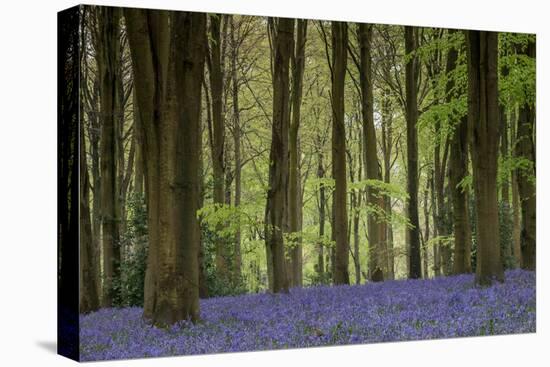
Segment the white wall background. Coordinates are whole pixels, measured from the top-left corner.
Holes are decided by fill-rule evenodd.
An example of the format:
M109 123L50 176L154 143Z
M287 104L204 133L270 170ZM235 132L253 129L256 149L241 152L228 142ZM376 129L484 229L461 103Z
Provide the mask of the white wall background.
M77 3L73 1L12 1L3 1L0 13L0 335L0 366L68 366L74 363L55 354L56 326L56 12ZM539 366L548 363L550 293L549 282L549 231L545 216L549 202L547 158L550 152L548 125L545 120L550 102L549 12L544 0L500 1L466 0L457 1L417 0L334 0L330 1L286 0L157 0L91 1L96 4L165 8L261 15L269 15L444 27L470 28L537 33L537 69L538 89L537 102L538 207L537 334L337 347L298 350L136 360L131 363L136 366L234 366L294 365L337 366L399 365L416 366ZM129 362L120 361L100 364L122 366Z

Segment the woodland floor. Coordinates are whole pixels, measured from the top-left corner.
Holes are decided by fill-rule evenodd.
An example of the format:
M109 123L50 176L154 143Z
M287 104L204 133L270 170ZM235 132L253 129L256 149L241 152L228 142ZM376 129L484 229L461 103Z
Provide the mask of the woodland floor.
M142 321L142 308L102 309L94 313L80 316L80 355L83 361L229 352L397 341L535 332L536 320L535 273L526 271L514 270L506 272L506 282L486 288L475 287L473 275L464 275L425 280L402 280L354 286L320 286L293 290L287 295L255 294L201 300L201 322L194 325L184 322L167 329L159 329L148 325Z

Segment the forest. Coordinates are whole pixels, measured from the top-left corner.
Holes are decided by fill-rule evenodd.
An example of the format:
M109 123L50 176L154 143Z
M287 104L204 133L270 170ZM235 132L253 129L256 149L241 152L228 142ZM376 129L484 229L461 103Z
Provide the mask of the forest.
M79 74L79 207L80 239L79 298L81 354L85 360L123 358L512 333L535 331L536 221L535 35L484 31L125 8L82 6L79 10L79 28L68 47L80 49L79 59L68 62L65 70Z

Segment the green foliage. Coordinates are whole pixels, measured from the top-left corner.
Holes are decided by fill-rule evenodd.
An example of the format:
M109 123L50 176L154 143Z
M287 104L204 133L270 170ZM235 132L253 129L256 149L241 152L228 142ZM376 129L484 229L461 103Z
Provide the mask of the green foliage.
M499 224L500 236L501 256L504 269L509 269L513 268L517 266L515 259L512 254L513 244L513 222L512 209L508 203L501 201L499 203Z
M375 192L378 197L388 196L392 198L398 199L403 201L408 199L408 195L405 189L396 184L392 183L387 183L381 180L369 179L358 181L351 183L349 183L348 188L350 190L362 190L370 188L375 189Z
M509 269L517 267L515 259L512 255L513 241L513 219L510 206L506 202L499 201L498 207L499 213L498 212L499 224L499 235L501 259L504 269ZM475 272L477 261L477 248L476 225L476 218L474 198L472 197L470 201L470 223L472 231L472 256L471 258L472 268Z
M457 187L461 189L462 192L471 192L473 187L473 175L469 174L470 175L466 175L457 185Z
M452 249L454 246L454 235L449 235L447 236L437 236L432 238L427 241L426 246L428 246L428 248L430 248L434 245L438 245L441 247L446 247Z
M528 104L532 106L535 104L536 90L536 60L522 53L526 51L527 46L529 42L535 42L535 35L521 34L502 33L500 37L500 46L501 54L499 58L500 70L507 69L508 75L501 73L499 81L499 97L502 104L509 105L510 103L522 105L523 104Z
M513 171L521 171L522 174L525 175L530 182L535 185L536 183L536 178L533 172L535 171L534 162L524 157L518 157L509 155L505 157L499 156L499 169L497 178L499 186L508 181L510 176Z
M148 247L148 242L147 211L143 195L135 194L129 196L127 204L128 218L126 230L121 236L122 240L123 255L120 266L120 277L113 279L113 284L114 292L117 296L114 301L115 306L125 307L132 306L143 306L144 284Z
M247 289L242 278L240 279L227 279L217 276L215 264L216 244L219 239L218 235L216 231L211 231L207 225L203 225L201 229L203 252L203 264L205 272L207 289L209 297L236 295L246 293ZM233 251L230 251L229 260L235 259ZM224 241L226 245L230 246L231 250L234 248L230 245L234 244L229 241ZM230 265L230 270L233 270Z

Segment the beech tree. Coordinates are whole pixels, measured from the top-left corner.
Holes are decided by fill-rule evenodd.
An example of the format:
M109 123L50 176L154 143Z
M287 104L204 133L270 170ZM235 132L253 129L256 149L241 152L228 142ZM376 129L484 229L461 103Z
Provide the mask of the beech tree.
M374 180L382 180L377 153L377 145L376 132L374 124L373 91L373 82L371 53L372 25L368 25L360 22L357 29L358 33L360 48L360 80L363 124L364 158L363 157L367 179ZM386 229L382 220L378 219L375 214L370 214L368 220L369 248L369 278L374 281L382 281L387 276L389 263L387 259L388 253L385 240L386 234ZM384 199L374 186L367 189L367 197L368 205L380 208L384 208Z
M120 10L115 8L101 7L98 14L98 39L97 62L99 73L99 77L101 132L100 148L101 194L101 207L103 271L104 275L102 303L103 307L109 307L113 305L113 300L116 296L113 287L113 280L119 276L120 257L119 210L119 183L117 179L118 169L118 144L117 144L119 129L117 122L121 111L118 98L120 86L117 82L117 67L120 59L119 36Z
M208 66L210 83L212 118L212 131L211 148L213 172L213 194L214 204L221 205L225 203L225 191L224 187L225 179L225 157L224 153L225 135L225 129L223 105L224 71L222 67L222 14L214 14L209 17L210 22L209 33L209 43ZM220 277L225 279L229 279L230 268L228 251L228 245L223 237L219 237L216 242L216 268ZM227 22L225 20L224 28Z
M417 46L417 30L413 27L405 26L405 50L408 57L408 60L405 66L406 90L406 113L407 135L407 190L409 195L408 206L408 213L410 224L408 229L409 237L409 278L417 278L421 277L421 264L420 249L418 207L418 135L417 130L418 110L417 99L418 77L418 64L417 57L414 53Z
M344 96L344 89L347 64L347 56L348 34L347 24L343 22L332 22L332 138L332 176L335 181L335 190L333 196L333 205L334 217L332 230L335 241L335 248L333 280L335 284L349 284L349 249L347 223L347 194L346 171L346 148L344 115L345 111Z
M468 123L467 116L463 116L455 125L454 133L451 138L450 151L449 183L451 190L453 213L454 245L453 274L471 273L471 256L472 238L470 224L469 207L468 209L469 197L467 189L459 184L468 176L468 164L469 160L468 143ZM446 74L449 75L456 70L458 51L455 47L451 47L447 54ZM449 78L446 86L447 100L456 96L454 79Z
M79 309L80 313L85 313L97 310L100 306L98 292L97 275L95 265L96 260L92 235L92 230L89 204L90 200L89 194L90 186L86 155L86 145L84 135L84 129L80 129L80 186L79 211L80 229L79 278L79 293L80 297L79 304Z
M299 19L296 23L296 36L295 49L291 58L292 72L292 93L291 108L292 116L289 129L289 181L288 185L289 189L288 193L289 197L288 203L289 219L289 233L299 233L301 230L301 204L302 200L300 167L299 142L300 113L302 97L303 80L305 57L305 48L307 29L307 20ZM289 278L292 286L301 286L303 277L302 272L302 246L300 238L297 238L291 249L291 270Z
M165 325L186 319L196 320L199 316L198 291L198 224L196 218L198 187L198 163L197 140L200 99L206 49L206 18L204 14L179 12L172 14L165 11L148 11L137 9L124 9L135 76L142 76L135 79L136 96L144 141L146 188L148 203L149 248L145 280L144 317L151 320L155 325ZM182 102L175 104L176 99Z
M286 270L283 234L284 219L286 208L286 202L285 198L288 188L288 147L290 116L289 112L290 104L289 79L290 59L292 51L294 28L294 20L286 18L272 19L269 20L275 29L273 64L273 104L272 137L269 162L269 186L265 211L265 238L267 259L271 264L272 270L269 287L273 293L288 292L288 284Z
M519 109L519 115L517 123L517 134L515 150L515 154L516 158L523 162L516 171L519 199L521 203L521 265L523 269L536 270L536 201L535 178L535 148L534 139L535 119L534 98L529 96L531 91L527 89L522 92L525 94L524 101ZM526 57L534 59L536 50L534 41L529 41L523 53Z
M498 37L497 33L481 31L467 31L468 59L468 124L472 132L471 148L472 152L473 182L475 191L477 254L476 281L482 285L490 285L495 279L502 281L504 277L500 254L499 224L498 216L497 166L499 135L498 92Z

